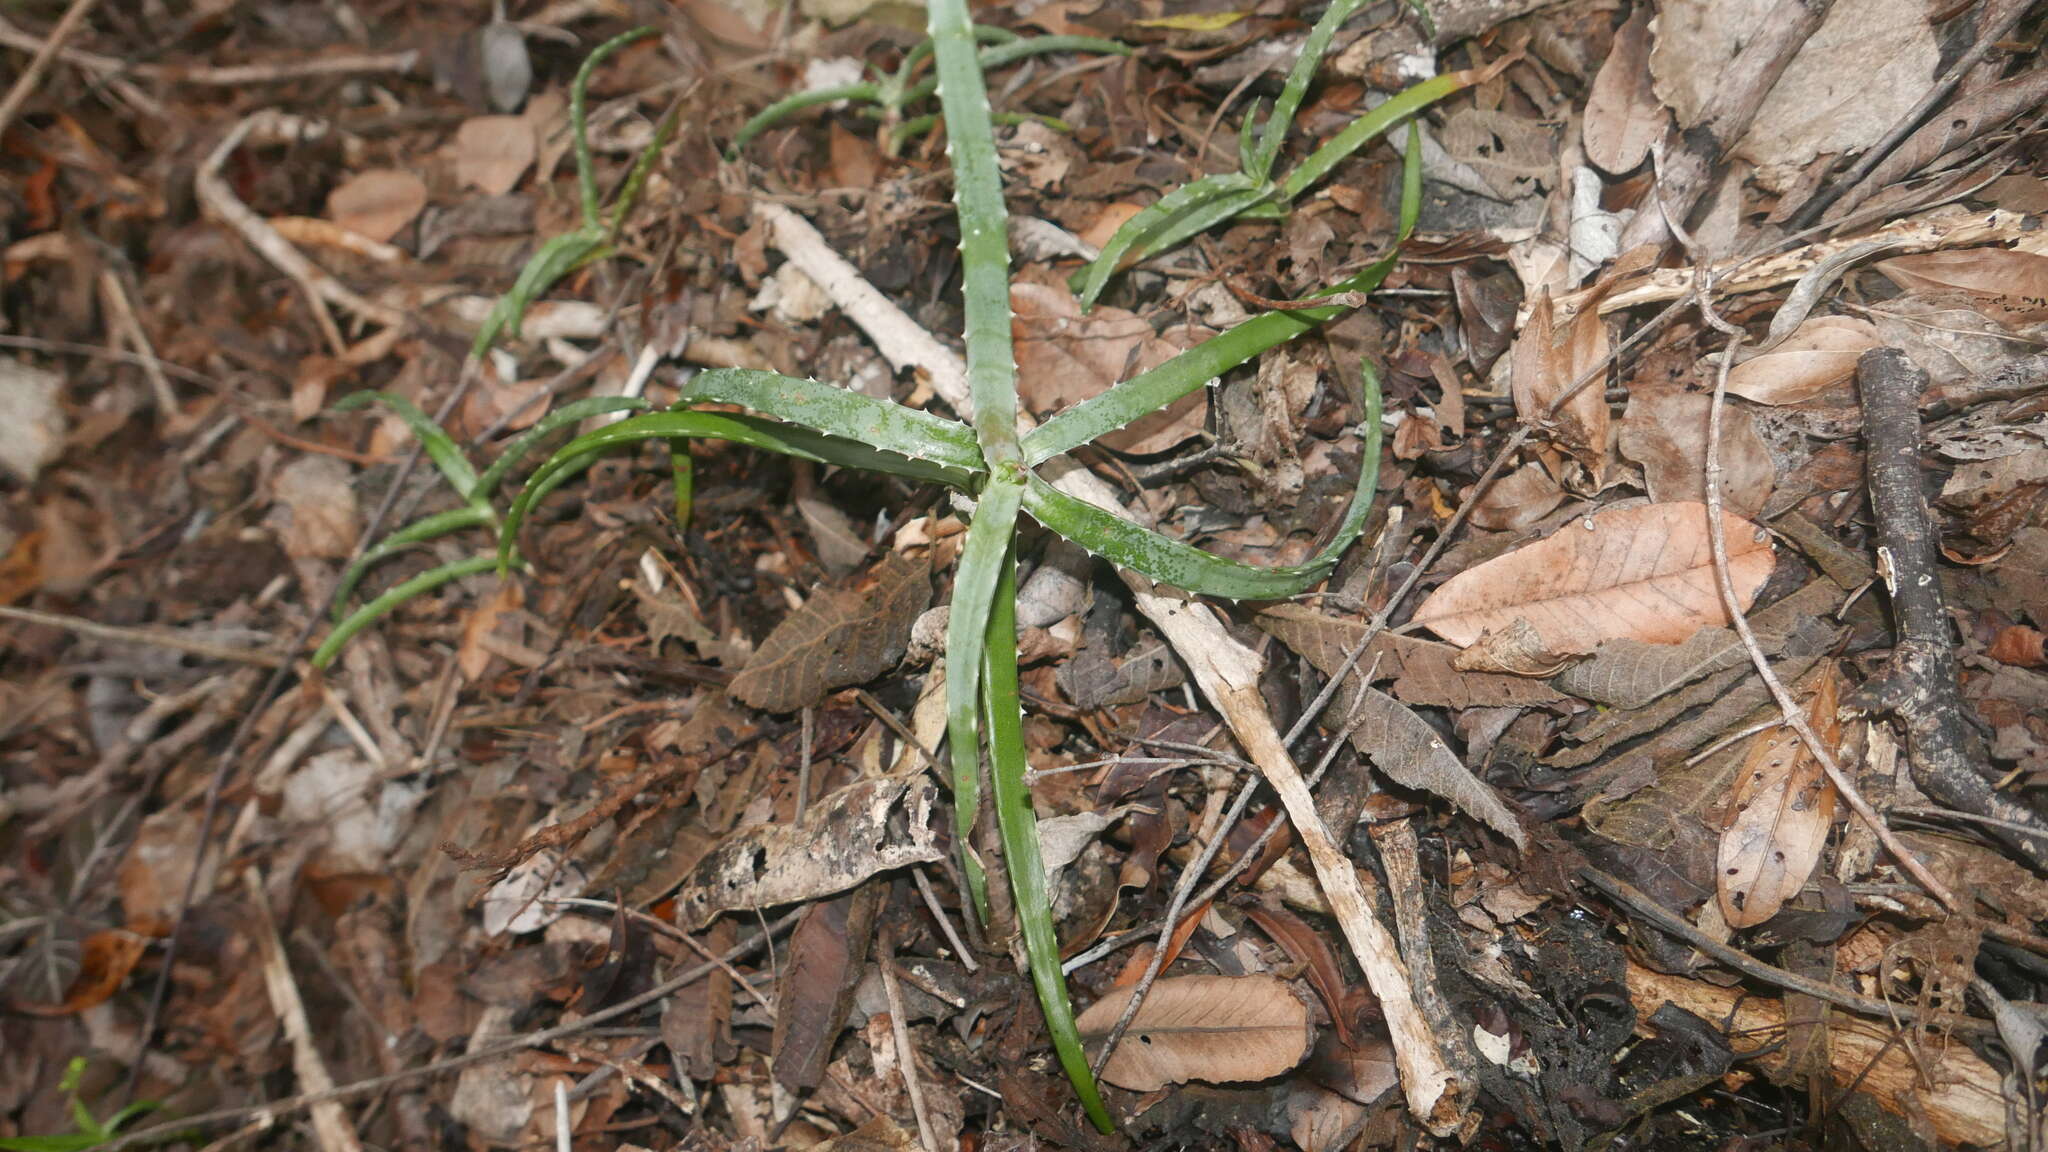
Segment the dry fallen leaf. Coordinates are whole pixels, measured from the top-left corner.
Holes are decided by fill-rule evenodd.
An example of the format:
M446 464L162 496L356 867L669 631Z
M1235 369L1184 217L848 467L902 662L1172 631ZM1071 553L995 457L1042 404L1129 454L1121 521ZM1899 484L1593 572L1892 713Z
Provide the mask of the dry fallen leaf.
M1156 336L1148 320L1122 309L1100 305L1084 316L1075 297L1064 286L1017 282L1011 289L1019 397L1024 406L1041 418L1109 389L1114 384L1153 368L1207 336L1206 330L1183 325ZM1207 411L1207 392L1200 389L1159 410L1099 438L1098 442L1118 451L1150 455L1176 446L1202 431Z
M1924 295L1959 294L1970 299L1976 308L2012 329L2048 321L2048 257L2029 252L1991 247L1922 253L1891 258L1874 266L1905 291Z
M908 558L891 551L873 568L868 589L835 589L820 591L771 632L729 687L732 695L751 707L784 713L814 704L830 690L866 681L895 666L904 656L912 626L931 601L929 560Z
M1648 64L1649 44L1649 8L1638 8L1633 16L1615 32L1612 48L1596 76L1587 98L1582 125L1582 141L1588 161L1612 175L1635 170L1646 158L1653 143L1664 135L1665 113L1653 90Z
M1804 321L1788 338L1772 350L1739 363L1729 372L1727 390L1731 393L1761 404L1780 405L1801 403L1848 381L1854 374L1857 359L1865 351L1883 343L1875 326L1867 321L1847 316L1816 316Z
M1191 1080L1215 1083L1265 1080L1294 1068L1308 1055L1314 1035L1307 1006L1284 982L1270 975L1241 976L1193 976L1161 979L1155 982L1118 1047L1102 1070L1102 1079L1132 1091L1150 1091ZM1099 1045L1123 1011L1129 996L1114 992L1087 1008L1075 1021L1085 1043Z
M1519 531L1529 528L1558 507L1565 500L1566 492L1539 463L1529 462L1498 479L1488 487L1469 517L1476 527L1496 531Z
M1591 648L1561 651L1551 648L1526 620L1518 616L1503 629L1483 632L1478 641L1459 652L1453 660L1453 667L1459 670L1540 678L1550 677L1592 654Z
M1512 350L1510 385L1518 415L1525 421L1541 421L1553 402L1608 356L1608 331L1596 307L1586 307L1565 321L1563 333L1556 333L1555 307L1547 290L1540 294ZM1585 466L1597 486L1604 475L1608 449L1609 412L1602 383L1597 377L1578 390L1548 422L1554 441Z
M1794 729L1783 725L1756 735L1734 785L1733 816L1721 835L1718 854L1717 890L1723 917L1732 928L1746 928L1770 919L1804 885L1821 856L1836 807L1836 793L1819 762ZM1837 715L1838 682L1833 663L1822 665L1817 688L1808 710L1809 724L1831 750L1839 741L1840 727Z
M1681 643L1699 629L1729 623L1714 580L1705 505L1684 501L1612 508L1564 527L1552 536L1471 568L1446 582L1421 605L1412 618L1456 645L1470 646L1488 629L1504 629L1518 617L1526 618L1553 652L1588 649L1609 638L1630 637L1650 643ZM1723 512L1731 575L1741 606L1747 608L1774 567L1771 543L1748 520Z
M937 789L924 777L882 777L856 781L811 804L801 822L756 824L730 835L700 861L676 897L676 923L690 930L700 930L721 912L804 902L845 891L878 872L940 859L931 817Z
M476 187L486 196L504 195L512 190L537 156L533 127L527 118L519 116L482 116L465 120L448 149L456 178L460 183Z
M427 185L414 173L390 169L376 169L356 174L338 186L328 195L327 210L329 218L342 227L378 242L387 242L416 217L428 201Z
M1670 387L1642 385L1632 389L1617 441L1621 455L1642 466L1648 495L1656 502L1695 501L1704 500L1705 460L1711 395ZM1741 516L1755 516L1765 507L1775 487L1775 465L1748 409L1737 405L1724 405L1721 437L1722 489L1726 507Z
M350 555L361 532L361 518L349 466L334 457L309 455L297 458L280 469L273 481L274 521L283 550L294 559L314 558L337 559Z

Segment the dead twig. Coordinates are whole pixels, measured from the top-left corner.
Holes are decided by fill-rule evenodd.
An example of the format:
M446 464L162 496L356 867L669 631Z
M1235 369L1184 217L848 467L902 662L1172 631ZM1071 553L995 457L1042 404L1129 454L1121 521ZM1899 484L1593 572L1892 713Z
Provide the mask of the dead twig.
M1901 350L1879 347L1863 354L1857 365L1857 377L1864 413L1869 492L1879 540L1879 570L1894 607L1898 639L1885 672L1866 686L1858 696L1895 716L1903 727L1912 780L1929 796L1958 812L1991 820L2001 839L2036 869L2048 869L2048 828L2030 807L1998 791L1970 739L1959 694L1954 644L1939 577L1937 535L1921 485L1919 400L1928 378ZM2013 835L2008 825L2020 825L2026 833Z
M340 283L297 250L280 232L236 196L221 171L229 157L254 135L258 140L289 139L325 135L326 125L266 108L243 119L233 127L201 164L195 177L195 193L208 210L242 235L247 242L294 281L305 294L317 323L336 356L347 356L348 344L325 305L331 302L385 327L401 327L405 318L400 312L370 301Z
M1632 885L1601 870L1588 867L1580 870L1579 876L1617 900L1651 924L1728 967L1791 992L1803 994L1849 1010L1893 1023L1929 1024L1934 1022L1910 1005L1874 999L1779 968L1715 940ZM1980 1020L1944 1016L1940 1022L1943 1028L1974 1035L1990 1034L1991 1026Z
M385 73L408 73L418 66L421 54L416 50L382 54L330 56L276 63L194 67L131 63L119 58L65 45L71 33L61 22L46 39L35 37L0 18L0 46L41 54L47 51L68 64L109 77L124 76L201 86L239 87L257 84L301 81L310 78ZM90 9L98 0L92 0L79 6Z
M708 962L696 966L633 997L570 1022L425 1065L264 1104L226 1109L166 1120L156 1125L136 1129L98 1146L101 1152L117 1152L162 1142L170 1134L191 1129L206 1129L263 1116L268 1122L330 1101L337 1102L372 1095L397 1085L493 1061L577 1035L662 1000L719 968ZM722 958L728 962L746 957L796 922L802 912L788 913L748 940L724 952Z
M1793 218L1794 227L1803 228L1818 222L1824 212L1839 205L1839 213L1846 214L1891 179L1872 180L1865 186L1866 179L1914 131L2033 6L2030 0L2008 0L2003 11L1997 11L1976 42L1937 79L1920 101L1897 120L1878 141L1865 151L1859 162L1841 177L1827 181Z
M219 644L195 638L176 630L143 626L118 626L66 615L10 606L0 606L0 618L57 628L111 642L133 644L182 652L205 659L275 668L285 664L285 657L266 650Z
M880 929L878 968L890 1014L891 1032L898 1062L919 1131L920 1145L924 1152L938 1152L941 1146L937 1141L929 1119L915 1065L915 1054L910 1044L904 1004L895 971L893 934L886 925Z
M1729 335L1729 343L1720 355L1716 383L1709 406L1704 484L1710 547L1717 586L1726 612L1761 679L1780 708L1785 721L1800 736L1845 802L1872 830L1901 866L1947 909L1961 910L1957 897L1901 843L1840 766L1831 747L1816 734L1806 716L1769 663L1747 619L1730 575L1723 513L1720 442L1729 373L1738 356L1746 333L1719 316L1712 303L1713 286L1704 264L1700 264L1702 282L1694 295L1706 324ZM1690 241L1675 218L1669 222L1682 241Z
M255 913L255 936L264 982L273 1009L291 1047L294 1072L310 1094L332 1091L334 1083L313 1040L306 1012L269 907L269 898L261 868L252 865L243 875ZM330 1099L311 1105L315 1137L321 1152L362 1152L362 1145L339 1101Z
M61 52L65 44L96 6L100 0L72 0L71 4L47 37L33 48L34 54L28 66L18 77L0 103L0 137L4 137L13 120Z

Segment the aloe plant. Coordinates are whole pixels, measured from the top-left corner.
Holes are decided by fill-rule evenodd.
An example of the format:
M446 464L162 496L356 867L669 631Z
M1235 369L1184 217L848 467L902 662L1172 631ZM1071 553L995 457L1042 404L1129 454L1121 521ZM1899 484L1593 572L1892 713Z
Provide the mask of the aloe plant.
M940 84L936 75L917 78L918 67L933 54L934 43L928 39L908 50L894 72L873 79L795 93L768 106L745 123L728 147L728 159L735 159L756 136L806 108L846 101L876 105L889 132L887 140L892 153L908 137L929 129L936 122L932 116L904 117L906 111L932 96ZM1025 38L1000 27L973 25L973 38L990 46L980 49L977 60L984 72L1031 56L1062 52L1089 52L1129 56L1131 48L1112 40L1074 35L1059 35ZM1018 120L1024 117L997 115L997 120Z
M1123 223L1095 259L1074 274L1070 281L1084 309L1090 308L1119 268L1173 247L1221 223L1237 217L1273 217L1342 161L1389 127L1476 80L1476 74L1468 72L1439 75L1413 85L1353 121L1282 178L1272 177L1282 143L1323 57L1340 26L1366 4L1367 0L1334 0L1307 37L1270 115L1260 125L1256 100L1241 125L1239 143L1240 171L1203 177L1165 195Z
M521 525L541 500L600 455L619 446L657 440L670 445L679 517L686 515L691 486L688 440L723 439L819 463L886 473L953 488L972 512L955 579L946 644L948 731L956 832L970 904L986 919L987 875L968 845L981 799L982 757L987 754L996 822L1026 958L1056 1054L1092 1121L1106 1133L1114 1128L1080 1043L1064 984L1026 776L1016 661L1015 608L1016 528L1020 512L1100 557L1190 592L1232 599L1270 599L1293 595L1323 580L1362 531L1371 503L1378 447L1379 385L1368 365L1361 383L1366 453L1348 509L1327 545L1304 564L1266 568L1218 557L1060 492L1036 473L1037 467L1136 420L1347 310L1341 302L1258 315L1152 369L1059 413L1020 437L1011 326L1006 216L979 40L963 0L929 0L929 31L953 172L962 264L967 379L973 409L966 424L812 380L744 369L710 370L688 379L671 409L633 416L570 440L534 470L502 517L489 504L492 492L538 438L570 421L630 404L612 398L570 406L544 420L477 477L448 438L408 404L379 396L411 424L463 504L392 534L343 577L346 591L368 566L412 544L458 529L496 526L497 551L430 571L380 596L337 627L319 654L329 660L355 629L409 595L493 564L505 573L521 561L516 546ZM1404 166L1398 245L1413 229L1420 191L1419 155L1412 129ZM1393 253L1328 290L1348 300L1378 287L1394 264ZM1391 115L1377 118L1378 131L1398 121Z

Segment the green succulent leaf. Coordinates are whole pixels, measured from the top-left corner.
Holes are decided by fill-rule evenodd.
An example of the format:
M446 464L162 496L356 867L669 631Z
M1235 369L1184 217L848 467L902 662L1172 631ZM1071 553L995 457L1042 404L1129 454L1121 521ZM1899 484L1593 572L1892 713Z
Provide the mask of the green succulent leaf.
M735 160L751 140L796 113L808 108L845 101L882 103L884 99L881 87L872 81L798 92L770 105L745 123L728 146L727 157Z
M1342 25L1365 4L1366 0L1334 0L1309 33L1293 65L1271 116L1265 122L1256 146L1246 153L1245 171L1262 181L1269 176L1286 134L1333 38Z
M338 401L333 408L339 413L361 409L378 402L396 414L420 442L430 460L462 501L469 501L476 493L478 477L463 453L445 431L407 398L391 392L370 390L356 392Z
M1349 311L1346 304L1266 312L1175 356L1163 364L1059 412L1024 437L1022 444L1026 465L1032 467L1096 439L1161 408L1265 352ZM1398 245L1411 235L1419 212L1421 188L1420 147L1411 145L1404 158L1400 223L1395 250L1358 273L1328 288L1326 295L1370 293L1381 285L1398 260ZM1417 128L1410 124L1410 141L1417 139Z
M909 458L922 458L968 473L982 471L982 455L972 430L956 421L809 379L800 379L766 371L732 368L700 372L683 386L679 403L715 403L734 404L830 435L841 437Z
M1015 616L1016 589L1014 556L1007 552L1000 556L992 607L987 623L984 682L985 717L988 728L992 785L1004 855L1031 976L1056 1054L1092 1123L1104 1134L1115 1128L1101 1097L1078 1032L1067 993L1045 876L1036 816L1027 781L1027 762L1022 732Z
M1265 195L1262 183L1241 172L1207 176L1171 191L1123 223L1094 260L1084 267L1070 280L1085 310L1091 307L1126 258L1140 259L1167 246L1169 237L1186 238L1229 217Z
M345 617L347 600L371 567L415 545L459 531L488 525L494 518L489 509L476 505L465 506L430 515L391 533L369 549L342 573L334 595L333 616L337 624Z
M1400 92L1346 126L1279 182L1278 200L1290 202L1326 175L1337 164L1390 127L1412 116L1437 101L1472 84L1478 73L1467 71L1440 75L1420 82Z
M952 759L956 839L960 847L964 872L979 915L986 921L988 912L985 873L969 849L980 800L979 760L981 744L976 727L983 648L1000 569L1011 547L1024 485L1015 478L998 476L990 480L978 498L957 568L946 636L946 682L949 748Z
M1154 580L1196 593L1234 599L1277 599L1298 594L1324 579L1364 529L1373 502L1381 443L1381 395L1376 373L1369 364L1363 366L1364 388L1360 474L1345 515L1329 542L1310 561L1294 566L1261 567L1219 557L1144 528L1095 505L1066 495L1034 475L1024 496L1023 507L1037 522L1091 552Z
M662 411L639 415L584 435L561 447L529 478L501 524L499 544L500 564L509 567L518 530L536 503L566 479L568 474L585 466L599 454L619 446L655 440L721 439L829 465L882 472L964 489L972 480L968 473L928 460L912 460L860 443L818 433L794 424L781 423L750 415L688 411Z
M312 664L317 670L326 668L351 638L367 626L411 599L459 579L488 572L499 566L499 557L490 553L485 553L437 567L400 583L351 613L334 627L312 656Z
M486 469L477 483L477 493L487 499L509 474L542 439L560 429L593 417L617 412L646 410L650 405L643 397L599 396L576 401L549 412L514 439Z

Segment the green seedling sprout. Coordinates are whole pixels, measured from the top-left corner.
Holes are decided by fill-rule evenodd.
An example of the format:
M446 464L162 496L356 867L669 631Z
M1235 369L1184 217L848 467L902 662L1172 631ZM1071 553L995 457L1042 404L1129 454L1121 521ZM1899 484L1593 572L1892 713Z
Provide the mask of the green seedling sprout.
M589 79L598 64L630 43L656 34L651 26L630 30L596 47L579 68L571 86L570 117L581 213L580 227L547 240L523 268L512 289L495 304L476 336L471 349L471 360L482 358L502 331L518 338L522 318L533 302L569 273L617 254L616 242L625 218L637 200L657 156L678 126L680 106L672 107L657 125L653 139L640 153L606 216L600 206L587 132L586 98Z
M727 157L735 160L753 139L801 110L844 101L875 105L889 130L888 143L892 153L911 137L929 130L938 120L930 114L905 118L905 113L933 95L940 85L936 75L917 78L918 66L933 53L933 42L927 39L909 50L894 72L865 81L796 93L768 106L742 126L729 147ZM1057 35L1025 38L1000 27L976 25L971 29L975 40L989 44L979 52L978 61L983 72L1033 56L1062 52L1090 52L1114 55L1130 55L1130 47L1107 39L1073 35ZM1065 132L1068 126L1049 117L997 114L996 122L1019 122L1032 118Z
M393 534L401 548L449 529L496 524L498 551L416 577L358 612L359 616L425 582L453 579L493 563L504 573L521 562L516 545L521 526L540 501L602 454L620 446L660 440L671 448L680 517L689 498L688 440L719 439L838 467L876 471L953 488L971 505L968 532L955 575L945 652L948 732L957 839L970 903L987 920L987 872L969 847L986 756L999 838L1030 972L1057 1056L1090 1119L1105 1133L1114 1128L1077 1033L1063 978L1028 787L1016 663L1015 602L1016 528L1020 512L1099 557L1189 592L1231 599L1275 599L1298 593L1325 579L1363 530L1371 504L1380 448L1380 388L1369 363L1362 373L1363 459L1349 508L1328 544L1303 565L1262 567L1214 556L1060 492L1035 474L1036 467L1132 422L1348 310L1349 304L1314 305L1259 315L1058 415L1020 438L1011 327L1006 216L979 40L963 0L931 0L928 9L934 79L950 144L962 263L967 377L973 409L966 424L811 380L740 368L702 371L683 384L674 407L631 417L573 439L536 468L501 519L487 501L496 484L542 430L524 436L486 473L470 481L467 462L421 416L415 430L465 506ZM1413 230L1420 194L1420 154L1412 123L1404 162L1398 246ZM1392 267L1393 253L1329 290L1350 299L1378 287ZM1379 131L1428 102L1414 99L1375 121ZM329 658L347 638L339 627L321 652ZM386 541L364 558L363 567L388 554ZM550 428L583 416L572 404ZM1282 101L1290 118L1300 92ZM410 424L417 409L397 408ZM1278 136L1260 146L1277 153Z
M95 1118L80 1097L80 1085L87 1063L86 1057L75 1057L69 1063L58 1088L67 1095L74 1131L62 1134L38 1136L0 1137L0 1152L87 1152L115 1139L124 1125L161 1107L156 1101L139 1101L124 1107L104 1122ZM165 1133L163 1140L183 1138L184 1133Z
M1447 95L1478 81L1482 72L1469 71L1436 76L1408 88L1353 121L1282 178L1272 178L1282 143L1323 57L1340 26L1366 4L1366 0L1334 0L1307 37L1270 116L1260 126L1256 101L1242 123L1239 142L1240 171L1204 177L1168 193L1121 225L1097 257L1069 280L1084 310L1091 308L1118 269L1174 247L1222 222L1241 217L1277 217L1295 199L1368 141Z

